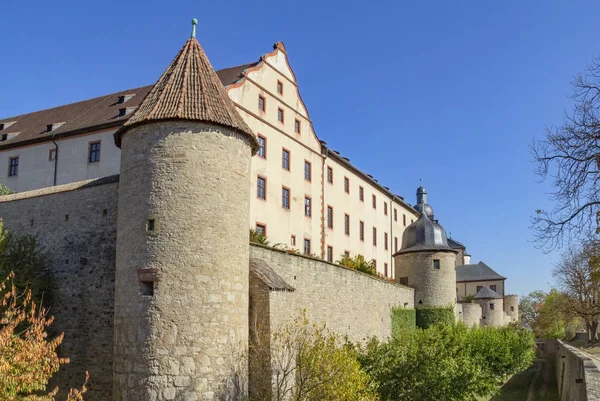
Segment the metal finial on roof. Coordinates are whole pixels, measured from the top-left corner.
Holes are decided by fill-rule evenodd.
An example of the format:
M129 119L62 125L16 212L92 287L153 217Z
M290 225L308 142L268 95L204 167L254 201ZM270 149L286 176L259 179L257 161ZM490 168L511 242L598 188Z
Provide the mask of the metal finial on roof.
M452 239L452 232L449 232L449 238Z
M195 18L191 20L192 25L192 29L191 38L195 38L196 36L196 27L198 23L198 20Z

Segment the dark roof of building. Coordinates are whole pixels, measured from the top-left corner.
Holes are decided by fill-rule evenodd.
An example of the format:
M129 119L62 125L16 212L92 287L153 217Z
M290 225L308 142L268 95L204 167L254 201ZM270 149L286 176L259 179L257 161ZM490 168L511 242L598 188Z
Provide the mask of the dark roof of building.
M26 144L47 141L51 139L53 134L58 138L75 134L120 126L131 117L133 112L121 117L120 109L125 108L136 109L153 87L152 85L125 90L99 97L30 113L6 118L0 118L0 124L5 123L5 128L0 130L0 134L18 134L0 143L0 149L21 146ZM219 70L216 73L224 86L232 84L239 80L243 75L243 71L259 62ZM65 123L51 132L47 131L48 124ZM134 95L123 103L118 103L119 96ZM11 125L6 124L15 122Z
M264 260L255 258L250 258L249 264L250 268L250 272L258 277L270 290L275 291L287 291L292 292L296 289L286 283Z
M503 297L497 293L486 286L483 286L473 297L473 299L500 299Z
M460 242L455 240L451 238L448 238L447 240L450 247L454 249L466 249L466 246Z
M442 226L430 220L426 213L422 213L416 221L408 226L403 233L401 249L396 254L420 251L448 251L457 252L448 246L446 233Z
M494 270L484 263L480 261L478 264L472 264L457 266L456 269L456 282L471 281L501 280L506 279L506 278L498 274Z
M235 106L210 63L204 51L194 36L186 41L183 47L130 118L120 128L115 134L115 144L120 147L121 143L121 138L130 128L143 124L156 121L177 120L198 121L212 123L232 128L252 139L254 151L258 150L259 145L255 135L237 111Z

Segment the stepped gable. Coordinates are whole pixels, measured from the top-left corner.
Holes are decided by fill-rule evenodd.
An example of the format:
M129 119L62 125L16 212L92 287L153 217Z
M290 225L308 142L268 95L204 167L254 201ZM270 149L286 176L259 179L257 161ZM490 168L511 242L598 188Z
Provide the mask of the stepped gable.
M502 299L503 297L496 292L492 290L486 286L483 286L473 297L473 299Z
M502 280L507 279L497 273L490 267L481 261L477 264L472 264L457 266L456 268L457 282L470 281L477 281Z
M252 139L253 153L258 150L258 143L257 138L236 110L221 81L212 67L205 53L196 39L193 35L187 42L156 83L137 109L115 134L115 144L120 147L122 137L128 129L143 124L156 121L177 120L199 121L216 124L232 128Z

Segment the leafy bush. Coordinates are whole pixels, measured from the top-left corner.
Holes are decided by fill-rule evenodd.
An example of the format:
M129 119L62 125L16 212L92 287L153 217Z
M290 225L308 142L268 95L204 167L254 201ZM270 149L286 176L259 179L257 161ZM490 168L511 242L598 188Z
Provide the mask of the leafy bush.
M366 346L357 348L357 356L363 368L378 384L380 399L393 401L434 400L444 401L473 400L479 397L490 395L507 376L515 373L529 366L533 359L534 341L531 333L516 326L500 328L469 328L461 323L453 325L438 324L425 330L402 331L387 342L383 343L372 339Z
M440 324L452 325L455 321L455 316L453 307L420 307L416 309L416 324L418 328L426 329L433 325Z
M407 330L414 330L416 327L416 313L415 309L407 309L399 307L393 307L391 314L392 336L398 335L400 331Z
M53 401L58 390L57 388L44 395L47 390L48 381L53 374L57 372L60 366L70 361L65 358L59 358L56 353L56 349L62 343L63 334L49 341L46 328L52 324L53 318L47 316L44 307L38 307L32 298L31 291L27 291L23 294L17 292L14 282L13 272L0 285L0 301L2 308L0 315L0 399L8 401L26 400L35 401ZM71 389L66 401L83 401L82 395L86 390L85 386L80 390Z
M374 260L368 261L365 260L364 256L359 254L354 257L349 256L344 254L336 263L345 267L359 271L367 274L376 275L376 269Z
M267 246L268 244L269 246L269 242L266 236L266 235L260 233L253 229L249 229L249 241L255 243L256 243Z

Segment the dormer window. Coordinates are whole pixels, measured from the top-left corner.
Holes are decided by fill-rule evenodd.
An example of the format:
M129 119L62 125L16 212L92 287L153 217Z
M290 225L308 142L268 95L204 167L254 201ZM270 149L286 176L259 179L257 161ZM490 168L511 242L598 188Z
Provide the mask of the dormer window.
M119 111L119 117L125 116L129 114L135 110L137 108L133 107L127 107L125 108L120 108Z
M117 102L118 104L122 104L126 102L132 98L136 94L124 94L126 95L122 95L118 96L118 100Z
M6 122L0 123L0 130L3 130L7 128L16 123L16 121L12 121L10 122Z
M49 124L47 125L46 132L51 132L59 128L63 125L65 124L65 122L61 122L59 123L55 123Z

